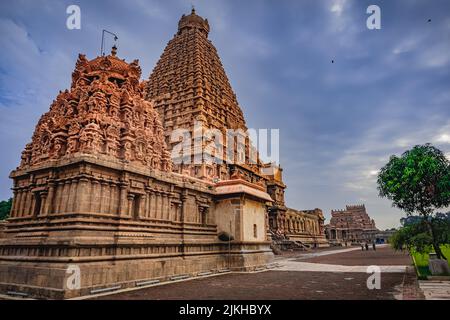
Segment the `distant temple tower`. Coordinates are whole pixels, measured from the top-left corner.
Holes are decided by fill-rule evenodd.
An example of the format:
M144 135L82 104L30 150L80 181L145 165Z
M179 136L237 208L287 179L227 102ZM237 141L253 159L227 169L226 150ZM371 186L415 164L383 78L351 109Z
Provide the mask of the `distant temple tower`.
M375 220L371 219L367 212L364 204L360 205L347 205L345 210L331 210L331 219L329 224L325 226L328 240L332 243L337 244L345 242L349 242L355 243L371 241L373 237L378 231L375 224Z

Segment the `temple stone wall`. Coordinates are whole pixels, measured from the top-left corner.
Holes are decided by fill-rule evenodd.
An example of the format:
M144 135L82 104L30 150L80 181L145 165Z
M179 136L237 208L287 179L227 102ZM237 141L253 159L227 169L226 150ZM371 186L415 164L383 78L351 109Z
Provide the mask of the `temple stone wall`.
M244 241L258 241L258 242L267 240L266 229L266 205L258 201L254 201L250 199L245 199L243 206L243 225L242 230L243 234L242 237Z
M154 280L164 281L180 275L195 275L202 272L217 272L222 269L241 270L251 270L270 262L272 255L268 241L242 236L229 243L218 240L218 227L221 223L219 217L230 208L244 208L248 206L254 210L248 214L256 215L255 208L259 208L260 221L264 224L264 202L245 200L244 194L230 199L217 197L213 188L206 184L172 173L152 172L131 165L113 164L88 156L61 160L47 167L43 166L14 171L11 175L15 181L15 192L19 187L33 196L16 197L12 216L6 223L5 236L0 241L0 292L14 291L22 292L34 297L67 298L91 293L95 289L114 287L122 288L138 286L142 282ZM81 270L81 287L74 290L67 287L70 267L75 266ZM238 235L247 235L242 229L248 213L239 210L237 218L232 225Z
M220 233L226 233L230 235L235 239L239 241L241 240L239 230L237 227L239 226L240 222L241 202L239 197L224 199L216 204L216 219L218 231Z
M42 298L67 298L108 290L138 286L149 281L163 281L182 276L192 276L202 272L218 272L223 269L246 271L267 265L273 256L267 240L247 241L242 229L246 220L243 208L247 195L252 195L255 201L265 205L271 199L261 186L233 178L226 182L233 192L219 192L215 183L172 172L172 160L165 144L163 128L152 102L143 99L143 83L139 83L140 69L136 60L129 64L116 57L116 47L111 54L88 61L84 55L80 55L73 73L71 89L59 93L49 110L40 119L31 140L22 153L22 162L11 174L14 195L11 216L6 223L0 243L0 293L14 292L26 296ZM230 242L221 241L218 236L218 219L222 202L230 198L241 211L233 226L238 237ZM72 286L72 272L76 272L79 282ZM260 205L261 211L257 213L264 219L264 207Z
M300 243L309 247L327 247L329 244L325 236L323 212L319 209L309 210L297 210L289 208L276 208L278 209L269 211L269 224L271 233L273 238L295 241Z

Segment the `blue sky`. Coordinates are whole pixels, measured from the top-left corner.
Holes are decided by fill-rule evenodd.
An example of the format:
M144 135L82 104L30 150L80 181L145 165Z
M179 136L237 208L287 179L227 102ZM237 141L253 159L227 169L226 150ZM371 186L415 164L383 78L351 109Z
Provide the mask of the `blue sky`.
M129 61L139 58L144 78L148 77L167 43L176 32L178 20L183 13L189 13L193 2L199 15L208 18L211 28L209 37L216 46L250 128L280 128L280 160L287 185L286 198L289 206L300 209L321 207L328 218L331 209L342 208L347 204L365 203L369 213L381 228L397 226L402 213L391 207L389 201L378 198L375 181L377 170L385 164L391 154L399 154L416 144L431 142L450 156L450 2L445 0L411 0L371 1L357 0L287 1L239 0L155 1L140 0L110 1L2 0L0 4L0 169L0 200L11 196L9 172L19 164L21 150L30 139L39 116L47 110L59 91L70 87L71 76L78 53L85 53L90 59L100 54L101 29L111 30L119 36L119 56ZM66 25L66 7L75 3L81 7L81 30L67 30ZM381 30L367 30L366 25L366 7L375 3L381 7Z

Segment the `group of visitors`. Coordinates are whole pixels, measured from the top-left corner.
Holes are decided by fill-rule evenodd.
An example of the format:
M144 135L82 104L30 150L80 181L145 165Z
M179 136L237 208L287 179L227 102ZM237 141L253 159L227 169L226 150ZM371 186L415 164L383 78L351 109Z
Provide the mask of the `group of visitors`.
M362 241L361 246L362 251L366 250L367 252L369 249L369 244L367 242L363 242ZM374 242L372 242L372 248L375 252L376 250L376 243Z

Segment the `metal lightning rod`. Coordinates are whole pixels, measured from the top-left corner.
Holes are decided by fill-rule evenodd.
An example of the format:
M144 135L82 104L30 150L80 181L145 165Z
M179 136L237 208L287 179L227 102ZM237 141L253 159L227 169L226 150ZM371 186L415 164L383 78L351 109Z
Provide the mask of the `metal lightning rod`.
M107 33L113 36L114 36L114 41L116 42L118 39L117 35L105 29L103 29L102 32L101 50L101 56L103 56L105 55L104 48L104 43L105 33Z

